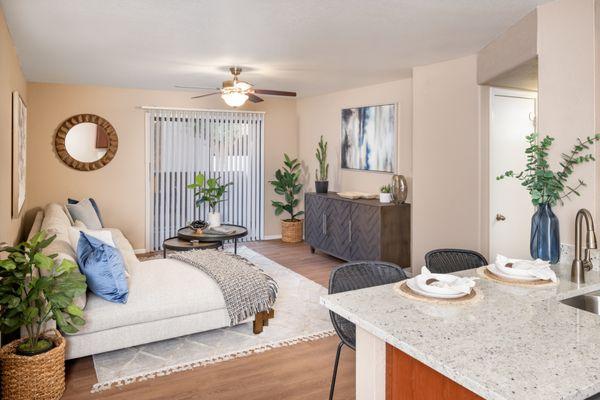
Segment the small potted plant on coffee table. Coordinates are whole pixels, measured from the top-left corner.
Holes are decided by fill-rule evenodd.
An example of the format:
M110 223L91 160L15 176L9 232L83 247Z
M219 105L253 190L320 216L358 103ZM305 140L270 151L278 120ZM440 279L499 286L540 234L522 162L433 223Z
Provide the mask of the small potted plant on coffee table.
M379 195L381 204L382 203L390 203L392 200L391 190L391 186L389 185L385 185L380 188L380 193Z
M315 171L315 185L316 193L328 193L328 173L329 165L327 162L327 151L328 143L323 140L322 134L317 148L315 156L319 164L319 169Z
M196 189L194 195L198 197L196 200L196 204L199 208L204 202L208 203L209 209L210 211L208 215L208 225L212 228L219 227L221 224L221 216L220 212L216 212L216 208L219 203L225 201L222 197L227 191L227 187L234 184L230 182L223 185L219 184L220 177L206 179L204 174L201 173L196 175L194 183L186 185L190 189Z
M56 237L47 238L45 232L41 231L29 241L3 250L8 256L0 260L0 330L4 333L14 332L24 326L28 337L11 342L0 349L0 362L2 366L2 398L11 399L58 399L62 396L65 386L64 361L65 357L65 341L58 331L54 330L52 335L45 331L47 322L53 320L64 333L76 333L80 326L84 325L83 312L74 302L75 297L85 294L87 287L84 276L79 272L76 264L67 260L57 261L55 255L46 256L42 252Z
M294 208L298 206L300 201L296 196L300 193L302 186L299 182L301 172L300 165L297 159L290 159L288 155L284 153L284 168L276 170L275 175L276 179L270 182L274 187L275 193L284 196L285 202L276 201L272 201L272 204L275 209L275 215L279 216L285 211L289 213L290 218L281 221L282 227L282 241L292 243L302 241L303 225L303 220L296 218L304 214L304 211L295 212Z

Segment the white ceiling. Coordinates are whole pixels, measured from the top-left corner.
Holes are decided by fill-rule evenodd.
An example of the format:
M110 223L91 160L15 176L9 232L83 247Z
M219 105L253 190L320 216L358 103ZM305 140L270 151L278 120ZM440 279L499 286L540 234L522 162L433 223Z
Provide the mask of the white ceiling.
M299 95L312 95L388 81L410 76L411 67L463 56L477 51L545 0L168 0L0 0L27 79L31 81L79 84L90 84L155 89L172 89L174 84L216 87L227 77L227 66L240 65L247 68L242 77L261 88L298 91Z

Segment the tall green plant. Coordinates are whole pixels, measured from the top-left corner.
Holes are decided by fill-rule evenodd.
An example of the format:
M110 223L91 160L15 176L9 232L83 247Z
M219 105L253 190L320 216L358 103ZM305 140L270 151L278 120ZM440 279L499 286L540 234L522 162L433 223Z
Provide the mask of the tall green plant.
M304 214L304 211L294 212L294 208L298 206L300 200L294 196L299 194L302 188L302 184L299 183L300 174L301 174L300 164L297 159L290 159L288 155L284 154L284 169L278 169L275 173L275 180L269 182L274 186L275 193L284 196L285 202L273 201L272 202L273 207L275 207L275 215L279 216L285 211L289 213L290 217L289 221L298 221L297 217Z
M48 320L54 320L62 331L69 334L76 333L81 326L85 324L83 310L74 304L74 299L86 292L85 276L80 273L76 264L67 260L56 261L57 254L46 256L42 252L57 236L47 238L46 232L40 231L29 241L4 249L8 256L0 261L0 330L6 334L24 326L27 332L28 339L20 348L26 351L33 352L48 344L46 340L41 340L42 330Z
M319 164L319 169L315 171L315 179L318 181L327 181L328 177L328 173L329 165L327 162L327 151L328 143L324 141L322 134L320 140L317 147L315 156Z
M186 185L188 189L196 189L194 194L197 198L195 203L198 207L205 202L209 204L209 209L214 213L217 205L221 202L225 201L222 197L227 191L227 187L234 184L230 182L223 185L219 184L220 177L206 179L205 174L196 174L194 183Z
M595 142L600 141L600 133L582 140L578 138L576 143L568 154L561 154L560 170L554 172L550 167L547 158L554 138L547 136L540 140L537 132L525 137L529 145L525 151L527 162L525 170L516 173L510 169L495 179L500 180L506 178L514 178L521 181L521 185L527 189L535 206L547 203L554 206L557 202L563 203L563 199L573 195L580 195L579 190L587 185L580 178L575 186L568 184L568 180L573 173L574 166L595 160L590 147Z

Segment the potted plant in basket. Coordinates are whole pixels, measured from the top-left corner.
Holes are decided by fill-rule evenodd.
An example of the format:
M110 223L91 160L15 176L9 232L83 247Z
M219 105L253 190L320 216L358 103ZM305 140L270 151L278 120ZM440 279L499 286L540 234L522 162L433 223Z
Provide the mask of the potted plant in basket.
M8 256L0 261L0 330L4 333L9 333L24 327L28 336L10 343L0 349L0 361L2 365L2 390L3 398L19 399L57 399L61 397L65 386L64 366L65 342L61 335L55 329L52 336L44 330L48 321L53 320L64 333L76 333L79 327L84 325L83 312L73 301L76 297L85 293L87 288L84 276L80 273L76 264L67 260L56 262L56 255L45 256L42 252L56 237L47 238L45 232L41 231L29 241L3 250Z
M290 218L281 221L282 227L282 242L298 242L302 241L303 225L303 220L296 217L303 215L304 211L295 212L294 208L298 206L300 200L296 197L300 192L303 186L298 182L301 173L300 164L297 159L290 159L288 155L284 153L284 166L283 171L279 168L275 173L275 180L269 182L274 186L274 191L278 194L284 196L285 202L272 201L272 204L275 208L275 215L279 216L285 211L289 213Z
M392 192L391 185L385 185L380 188L380 193L379 195L381 204L382 203L389 203L392 201L392 197L391 190Z
M195 176L195 180L193 184L188 184L187 187L191 189L197 189L197 191L193 194L198 197L196 200L196 205L199 206L203 203L208 203L209 209L210 211L208 215L208 223L210 227L217 227L221 225L221 216L220 212L216 212L216 208L219 203L225 201L222 197L227 191L227 187L233 184L232 181L223 185L219 184L220 177L206 179L205 175L201 173Z
M539 207L532 217L530 240L530 253L533 258L538 258L555 263L559 261L560 253L559 222L551 207L558 203L563 204L563 199L569 199L571 195L580 195L580 189L585 187L585 183L579 179L576 185L569 185L568 181L573 172L576 165L588 162L595 161L590 145L600 140L600 133L582 140L578 138L570 153L561 155L560 170L553 171L547 161L548 154L554 138L547 136L540 140L537 132L525 137L529 145L525 151L527 162L525 170L519 172L507 171L495 179L500 180L506 178L514 178L520 181L530 194L533 205Z
M328 193L328 173L329 165L327 162L327 151L328 143L323 140L322 134L317 148L315 156L319 164L319 169L315 171L315 188L317 193Z

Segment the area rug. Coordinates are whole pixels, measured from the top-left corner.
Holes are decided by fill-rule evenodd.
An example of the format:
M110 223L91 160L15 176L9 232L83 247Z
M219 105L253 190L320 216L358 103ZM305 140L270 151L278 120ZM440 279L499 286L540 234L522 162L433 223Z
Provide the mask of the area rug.
M279 292L275 308L275 316L261 334L255 336L252 332L252 323L210 331L100 354L92 356L98 382L93 386L92 392L102 391L110 388L207 365L245 356L279 347L322 338L335 334L327 310L319 304L319 297L327 292L326 288L296 273L244 246L238 249L238 254L248 259L275 279L279 285Z

